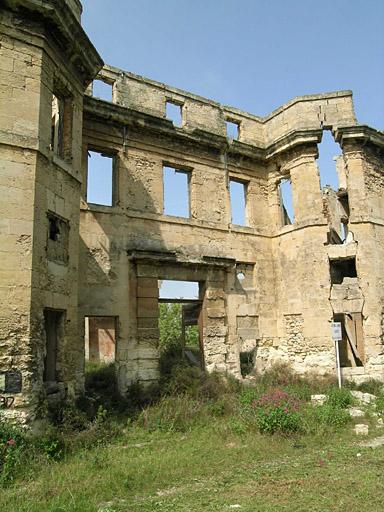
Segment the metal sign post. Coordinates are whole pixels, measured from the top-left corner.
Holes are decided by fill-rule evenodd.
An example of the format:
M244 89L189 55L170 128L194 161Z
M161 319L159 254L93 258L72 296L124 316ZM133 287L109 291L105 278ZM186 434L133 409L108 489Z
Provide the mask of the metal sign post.
M341 322L333 322L332 325L332 339L333 339L335 343L336 363L336 367L338 379L338 383L340 389L341 387L341 377L340 356L340 350L339 343L342 339L342 329Z

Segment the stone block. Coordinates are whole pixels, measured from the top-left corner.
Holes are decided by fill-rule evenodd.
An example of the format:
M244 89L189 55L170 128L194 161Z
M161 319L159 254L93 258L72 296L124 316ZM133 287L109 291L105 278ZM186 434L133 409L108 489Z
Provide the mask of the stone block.
M156 298L137 298L137 313L138 317L157 318L159 314L158 301Z
M368 435L369 431L369 426L366 424L356 424L354 428L354 431L356 435L361 435L365 436Z
M223 318L226 316L226 312L224 308L208 308L206 309L207 313L207 316L210 318Z
M328 395L322 394L318 394L316 395L311 395L311 403L314 405L322 405L326 402L327 396Z
M364 411L363 411L360 409L355 407L351 407L347 409L350 416L353 417L364 417L365 415Z
M369 393L365 393L360 391L351 391L351 393L358 403L363 404L369 404L375 401L377 397L374 395Z

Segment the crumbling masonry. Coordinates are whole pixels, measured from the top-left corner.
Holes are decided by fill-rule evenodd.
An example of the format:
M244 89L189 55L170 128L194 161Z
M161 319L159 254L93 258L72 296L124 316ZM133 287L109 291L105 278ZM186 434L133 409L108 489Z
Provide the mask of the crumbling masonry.
M112 332L115 339L115 362L120 392L124 394L132 382L150 383L158 380L158 280L166 279L199 281L200 296L199 328L206 370L228 372L241 379L240 358L250 353L252 364L261 371L275 361L289 361L297 371L334 372L335 358L330 322L338 320L343 324L342 362L344 376L362 380L371 377L384 380L384 176L383 159L384 133L356 123L350 90L295 98L264 118L105 65L80 26L81 5L78 0L3 0L0 10L0 146L1 153L0 288L0 393L8 406L7 413L22 420L43 414L48 401L74 397L83 391L85 350L92 357L91 339L97 330L94 322L104 323L105 346ZM167 215L164 210L163 167L171 167L187 176L190 213L184 217ZM93 204L87 200L88 163L90 151L112 163L110 205ZM324 130L331 130L343 153L337 161L340 189L321 188L316 158ZM241 184L246 198L246 226L231 224L230 183ZM97 77L112 87L110 102L92 96L92 81ZM295 219L289 218L281 193L282 182L291 184ZM167 102L180 109L180 127L166 117ZM226 123L234 123L239 133L227 138ZM83 341L87 329L88 349Z

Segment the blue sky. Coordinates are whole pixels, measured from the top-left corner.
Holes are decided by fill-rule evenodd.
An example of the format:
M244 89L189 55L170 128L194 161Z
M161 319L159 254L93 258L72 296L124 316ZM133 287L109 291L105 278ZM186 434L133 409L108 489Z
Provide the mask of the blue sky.
M358 120L384 130L384 0L101 0L83 0L83 25L105 62L128 70L260 115L266 115L294 96L340 89L353 89Z
M266 115L290 99L299 95L345 89L353 89L356 114L359 122L384 130L384 0L101 0L83 0L83 26L105 62L121 68L262 116ZM322 185L328 183L337 187L332 157L339 152L328 136L320 151L319 165L322 172Z

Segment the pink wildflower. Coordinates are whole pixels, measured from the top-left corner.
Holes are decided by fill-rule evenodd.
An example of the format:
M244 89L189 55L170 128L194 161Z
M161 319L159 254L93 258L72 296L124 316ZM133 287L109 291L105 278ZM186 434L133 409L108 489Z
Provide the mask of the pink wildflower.
M7 445L10 446L14 446L16 445L16 441L12 438L11 438L7 441Z

